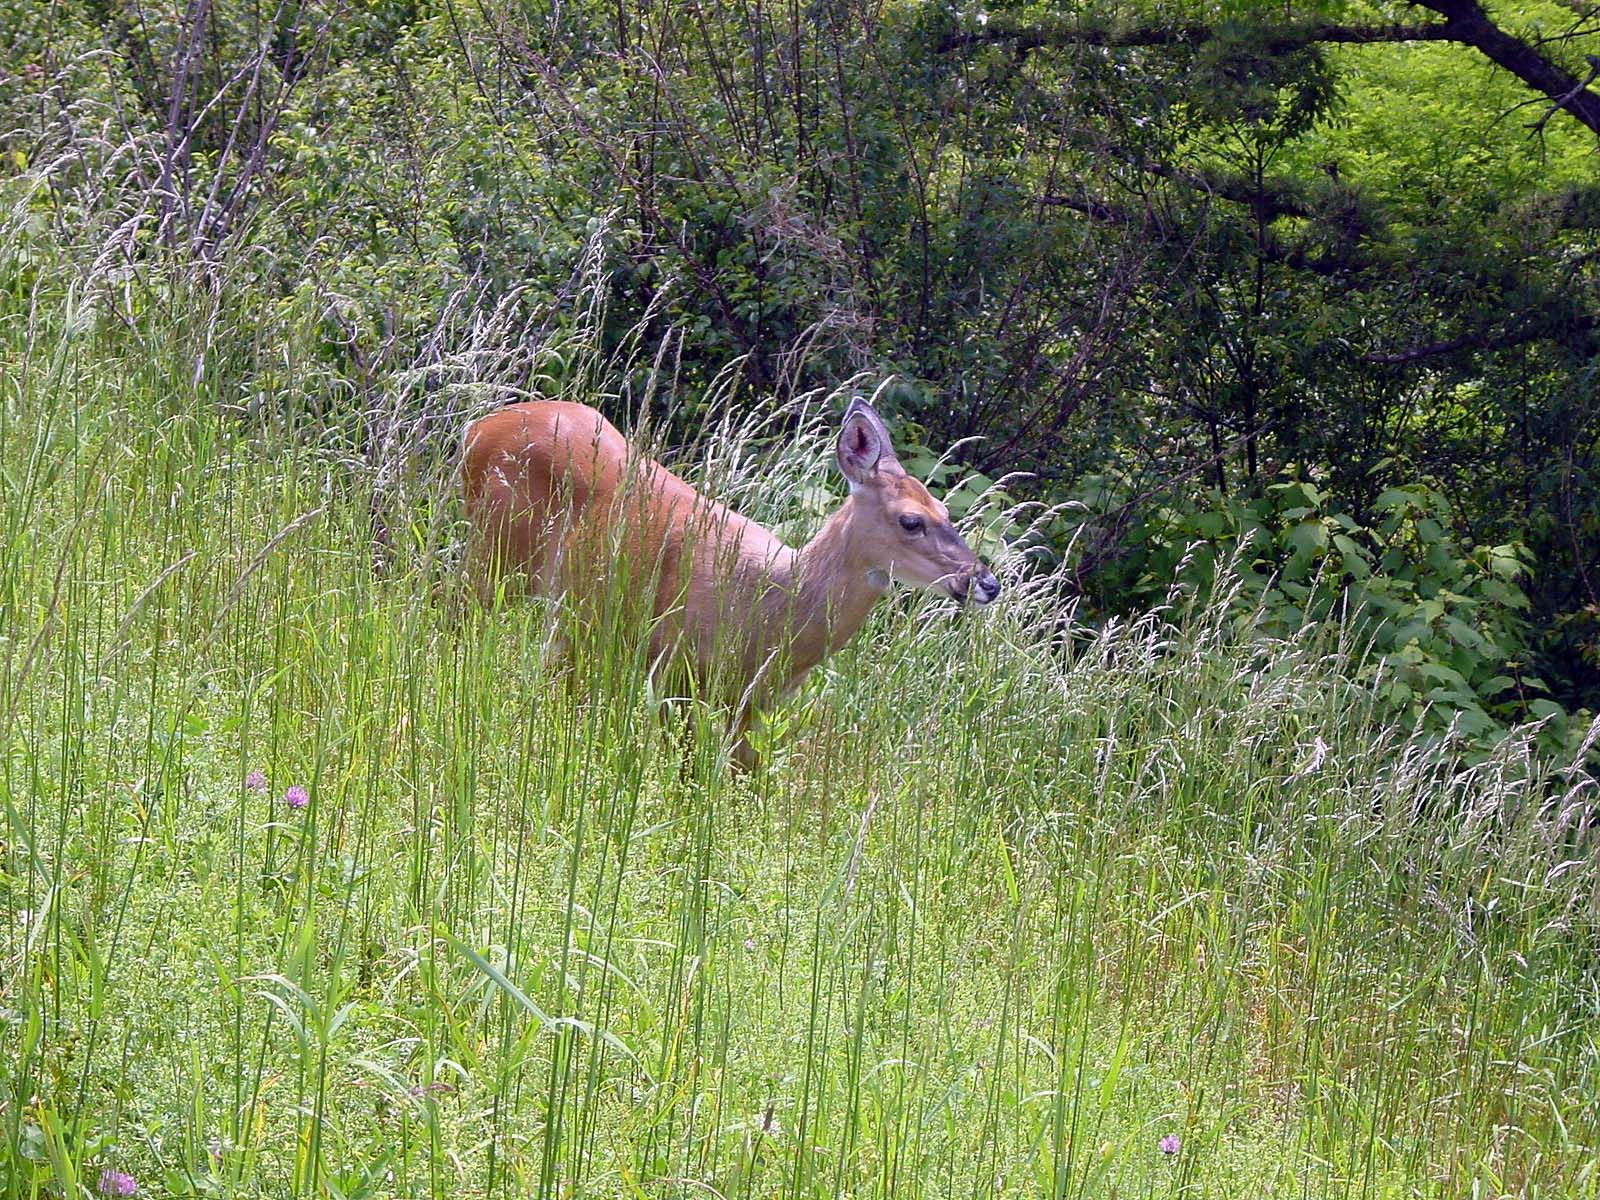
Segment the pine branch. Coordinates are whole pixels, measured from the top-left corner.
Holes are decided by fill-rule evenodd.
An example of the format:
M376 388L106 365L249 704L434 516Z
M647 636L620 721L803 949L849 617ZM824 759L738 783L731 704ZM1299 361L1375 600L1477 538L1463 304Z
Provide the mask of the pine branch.
M1267 53L1282 54L1314 44L1350 44L1450 42L1474 48L1600 136L1600 97L1587 86L1600 76L1600 67L1581 80L1541 54L1537 48L1498 27L1478 0L1414 0L1420 6L1439 14L1445 20L1412 24L1347 25L1317 22L1255 28L1197 23L1121 26L1064 21L1024 24L995 16L984 27L947 36L937 48L949 51L980 44L1005 43L1021 50L1082 46L1119 47L1197 46L1212 41L1249 34Z
M1007 43L1022 49L1059 48L1074 46L1127 47L1199 45L1223 37L1227 29L1202 23L1171 25L1115 26L1062 22L1028 25L1018 24L996 17L982 28L948 36L937 47L942 52L978 44ZM1362 44L1457 40L1449 33L1447 23L1397 24L1357 26L1325 23L1284 26L1260 31L1262 47L1272 53L1282 53L1319 43Z
M1584 315L1565 322L1538 320L1529 322L1516 329L1500 332L1482 329L1450 339L1423 344L1392 352L1370 352L1360 357L1363 362L1385 365L1404 365L1471 349L1502 349L1548 338L1556 338L1563 334L1591 332L1600 328L1600 315Z

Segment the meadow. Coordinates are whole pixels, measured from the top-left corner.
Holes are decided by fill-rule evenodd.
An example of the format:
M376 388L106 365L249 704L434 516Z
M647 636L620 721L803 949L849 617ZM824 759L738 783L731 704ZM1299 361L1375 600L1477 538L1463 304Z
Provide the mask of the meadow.
M243 392L213 348L250 337L202 293L134 309L107 278L53 272L12 225L0 330L0 1196L176 1196L1135 1197L1595 1196L1600 1193L1596 794L1586 770L1537 756L1527 729L1471 760L1451 740L1386 724L1352 678L1359 648L1337 623L1266 641L1229 613L1227 584L1094 629L1080 622L1058 575L1013 550L999 559L1007 594L985 613L900 595L776 717L763 772L730 773L717 714L690 705L665 716L625 630L577 646L578 689L545 651L554 620L545 604L462 605L452 591L460 522L445 452L397 480L300 412ZM800 435L775 441L758 421L712 428L680 465L744 511L801 537L833 489L829 438L840 395L805 400ZM463 413L505 398L466 371L447 390ZM286 343L278 380L314 393ZM374 553L373 507L387 513L388 548ZM968 518L1002 524L997 502Z

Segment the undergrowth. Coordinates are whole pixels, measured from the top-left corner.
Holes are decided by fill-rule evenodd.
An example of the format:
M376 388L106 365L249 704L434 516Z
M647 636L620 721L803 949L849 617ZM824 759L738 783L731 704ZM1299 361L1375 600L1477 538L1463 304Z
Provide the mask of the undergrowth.
M395 407L375 438L329 434L300 408L242 396L225 348L265 333L228 324L227 304L174 290L162 305L126 307L37 265L4 303L0 408L0 660L0 1193L9 1198L110 1192L160 1196L1595 1196L1600 1158L1593 779L1533 752L1535 730L1519 730L1483 762L1453 758L1450 739L1385 723L1337 622L1254 637L1236 622L1229 573L1132 621L1081 628L1056 575L1005 559L1006 598L982 614L901 594L772 721L766 771L730 774L718 714L680 707L664 717L629 639L600 637L571 656L584 686L553 677L545 604L479 610L455 597L448 431L512 393L496 371L519 343L515 322L487 323L440 359L423 434ZM787 426L730 420L678 463L746 512L800 538L827 505L830 396L817 396ZM583 349L565 348L563 387L584 399ZM297 379L289 340L273 362L279 386ZM1031 519L974 504L972 524Z

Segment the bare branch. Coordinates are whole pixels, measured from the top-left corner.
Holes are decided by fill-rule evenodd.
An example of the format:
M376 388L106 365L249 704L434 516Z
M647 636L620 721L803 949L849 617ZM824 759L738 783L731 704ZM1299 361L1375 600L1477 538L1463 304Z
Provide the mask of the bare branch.
M1530 126L1531 131L1536 134L1541 132L1552 116L1573 100L1593 82L1600 74L1600 56L1586 55L1586 60L1591 64L1591 70L1585 78L1561 98L1557 99L1539 120Z

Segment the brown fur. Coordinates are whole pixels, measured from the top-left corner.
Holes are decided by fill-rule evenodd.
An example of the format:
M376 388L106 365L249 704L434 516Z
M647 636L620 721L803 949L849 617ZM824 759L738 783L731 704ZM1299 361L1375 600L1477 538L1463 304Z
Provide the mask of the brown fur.
M701 686L735 709L740 760L747 757L742 735L752 711L765 709L856 633L892 578L966 597L975 585L979 602L990 600L999 587L950 524L946 509L900 467L878 415L859 401L849 409L839 439L839 465L852 483L852 494L803 548L792 549L763 527L703 495L654 460L633 451L624 437L596 410L572 402L536 401L501 409L467 426L461 475L471 534L468 566L482 594L492 592L497 580L519 572L530 590L584 601L612 592L648 605L651 662L662 663L681 655ZM631 573L619 586L610 587L619 562ZM901 518L922 520L921 532L907 532Z

